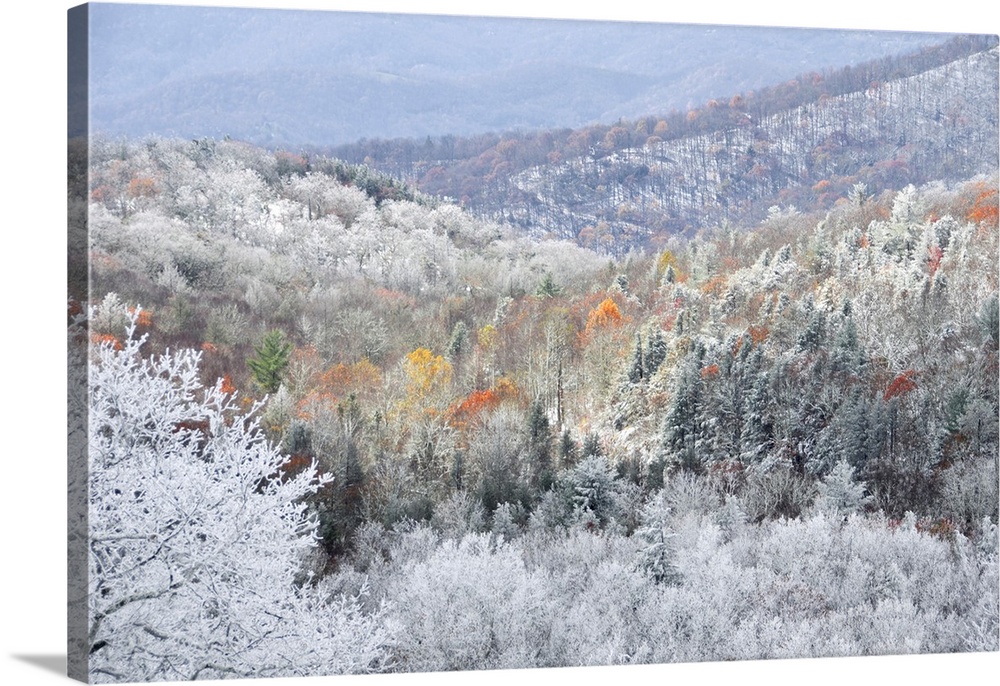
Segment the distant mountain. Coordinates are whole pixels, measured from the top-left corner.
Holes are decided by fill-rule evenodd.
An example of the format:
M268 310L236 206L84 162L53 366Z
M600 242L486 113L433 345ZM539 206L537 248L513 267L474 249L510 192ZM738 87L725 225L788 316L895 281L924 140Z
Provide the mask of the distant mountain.
M724 223L752 226L766 216L772 206L822 212L863 186L869 196L931 181L957 181L996 172L998 141L998 44L995 36L960 36L911 54L882 58L839 70L808 73L756 91L708 101L687 110L578 128L418 140L368 140L330 150L333 156L370 165L410 182L427 193L453 197L478 214L522 227L525 231L572 239L588 247L612 246L617 252L656 242L663 237Z
M730 223L745 225L760 222L775 205L782 211L822 209L848 197L857 186L870 196L932 181L954 182L997 171L998 132L998 51L995 47L914 75L871 84L866 88L833 97L825 97L763 117L753 117L745 104L735 103L693 110L695 124L699 118L726 117L728 125L670 140L649 137L645 143L608 151L596 145L589 154L524 170L504 181L502 191L486 189L480 211L539 232L573 239L592 248L606 243L621 251L663 235Z
M810 70L839 67L940 42L945 36L937 34L554 20L541 20L113 4L90 4L90 122L92 131L114 136L232 137L270 146L337 145L365 138L471 135L494 131L573 127L700 105L708 99L773 84Z

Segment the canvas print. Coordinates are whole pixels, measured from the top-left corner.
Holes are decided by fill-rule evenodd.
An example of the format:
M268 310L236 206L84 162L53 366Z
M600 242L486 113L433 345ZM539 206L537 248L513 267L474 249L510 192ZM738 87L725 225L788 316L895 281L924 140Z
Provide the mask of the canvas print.
M74 679L101 683L998 651L998 37L983 35L90 3L68 11L69 671Z

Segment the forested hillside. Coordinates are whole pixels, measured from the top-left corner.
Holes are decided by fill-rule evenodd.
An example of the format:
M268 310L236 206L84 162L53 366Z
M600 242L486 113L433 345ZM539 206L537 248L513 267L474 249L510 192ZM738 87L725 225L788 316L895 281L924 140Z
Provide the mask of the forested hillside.
M995 173L877 193L836 179L823 212L775 211L746 229L707 221L644 252L598 250L484 220L369 170L327 158L268 152L233 140L92 141L86 197L75 211L89 213L91 303L70 302L74 333L85 325L92 352L91 479L93 517L91 665L95 679L123 680L399 670L424 670L998 649L998 199ZM825 139L849 97L771 120L801 132L772 142L769 160ZM928 82L881 88L882 99L934 102L938 92ZM178 493L159 517L147 494ZM225 534L233 517L252 524L246 537ZM254 622L246 607L265 613L267 627ZM177 639L183 626L195 627L194 638Z
M809 211L827 209L859 182L874 194L937 180L955 181L996 170L997 128L997 54L994 36L962 36L916 53L885 58L836 70L806 73L779 85L747 92L716 93L716 98L685 110L583 128L485 135L472 138L369 140L333 149L337 156L374 165L431 193L451 196L478 215L510 222L536 235L551 234L603 252L624 252L636 246L656 246L668 235L726 223L745 225L759 223L772 205Z

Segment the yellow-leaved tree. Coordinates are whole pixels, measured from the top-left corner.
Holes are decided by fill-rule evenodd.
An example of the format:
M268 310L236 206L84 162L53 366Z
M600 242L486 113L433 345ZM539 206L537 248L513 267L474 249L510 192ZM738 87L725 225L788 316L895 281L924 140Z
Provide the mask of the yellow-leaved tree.
M410 400L424 401L428 399L450 383L452 376L452 365L440 355L434 355L430 349L422 347L416 349L407 355L404 362L404 369L408 378L408 396Z

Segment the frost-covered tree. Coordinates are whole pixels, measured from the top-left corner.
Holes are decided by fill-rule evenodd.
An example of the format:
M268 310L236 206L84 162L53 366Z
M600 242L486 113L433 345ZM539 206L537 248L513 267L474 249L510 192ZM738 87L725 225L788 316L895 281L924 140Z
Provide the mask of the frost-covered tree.
M697 471L701 469L701 456L697 448L703 437L704 432L703 403L704 381L702 377L701 364L704 358L704 349L699 345L688 354L679 373L674 397L665 419L663 434L663 446L673 462L683 468Z
M855 481L854 468L846 460L840 460L828 475L817 486L819 494L815 505L821 509L830 510L836 513L846 515L859 512L872 499L865 492L865 484Z
M642 361L643 365L644 376L649 378L655 373L666 358L668 350L661 328L657 327L650 336L645 354Z
M406 657L405 668L412 671L489 669L526 667L538 664L546 646L551 628L548 618L552 601L547 595L545 574L529 572L518 548L505 544L493 544L488 534L470 534L458 541L447 539L425 557L405 566L389 582L389 593L399 600L394 605L395 617L404 628L400 633L400 654Z
M316 523L303 500L329 482L312 464L293 474L283 472L284 458L264 440L253 417L242 416L233 397L222 390L222 382L204 388L198 378L199 354L188 349L143 359L134 319L122 344L102 343L94 349L90 367L88 643L90 677L96 681L139 681L312 674L371 671L384 665L386 636L378 614L362 615L356 597L334 597L311 586L304 564L317 544Z
M571 468L563 471L559 478L559 485L568 504L572 509L576 518L584 523L591 516L597 525L604 526L618 515L617 496L620 490L620 484L614 470L605 457L598 455L590 455Z
M661 489L643 508L641 525L634 533L642 543L637 562L639 568L648 573L656 583L674 583L679 581L679 574L674 563L675 554L671 542L674 535L670 529L670 508L664 493Z
M977 318L977 322L983 335L985 341L993 350L997 349L1000 342L1000 300L998 300L998 296L995 294L985 301Z

